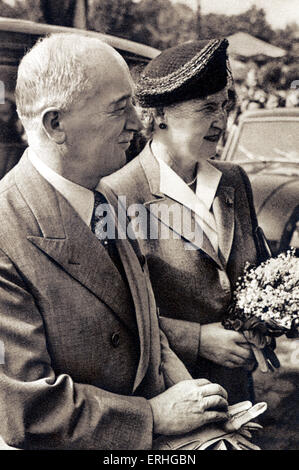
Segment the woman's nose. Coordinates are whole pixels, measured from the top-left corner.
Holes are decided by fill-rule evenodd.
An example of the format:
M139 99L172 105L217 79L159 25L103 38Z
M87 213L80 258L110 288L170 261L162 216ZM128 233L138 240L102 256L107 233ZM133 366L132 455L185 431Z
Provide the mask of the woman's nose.
M222 109L219 109L215 117L215 120L213 121L213 125L222 129L223 129L226 127L227 121L227 112L225 109L221 108Z

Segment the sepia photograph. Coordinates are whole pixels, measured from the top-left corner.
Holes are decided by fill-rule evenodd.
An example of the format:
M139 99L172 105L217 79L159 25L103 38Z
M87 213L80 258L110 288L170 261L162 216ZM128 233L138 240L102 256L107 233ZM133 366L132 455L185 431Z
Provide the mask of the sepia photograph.
M198 465L202 456L198 451L299 451L299 0L0 0L0 451L13 451L18 458L43 451L89 451L98 464L132 467L144 465Z

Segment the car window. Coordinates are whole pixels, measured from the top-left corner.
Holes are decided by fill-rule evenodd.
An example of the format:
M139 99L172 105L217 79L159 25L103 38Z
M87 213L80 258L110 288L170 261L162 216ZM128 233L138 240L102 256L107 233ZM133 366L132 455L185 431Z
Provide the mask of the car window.
M295 121L290 120L280 121L259 121L245 122L242 126L235 151L231 159L241 161L245 160L257 162L258 161L282 161L299 163L299 120Z

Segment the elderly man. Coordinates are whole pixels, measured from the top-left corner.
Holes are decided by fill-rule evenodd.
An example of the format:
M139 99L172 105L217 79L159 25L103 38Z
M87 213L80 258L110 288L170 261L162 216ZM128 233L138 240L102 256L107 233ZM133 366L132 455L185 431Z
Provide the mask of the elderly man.
M94 191L101 178L125 164L125 153L134 132L141 126L131 102L132 86L127 65L119 54L109 46L96 39L60 34L41 41L23 58L19 68L16 92L18 114L26 130L29 146L18 165L0 182L0 321L1 341L5 354L0 367L0 434L8 445L28 449L151 449L154 434L179 434L193 430L207 423L226 419L226 392L219 386L204 380L191 380L187 370L172 351L159 327L155 304L142 256L138 256L138 246L125 239L105 240L96 236L95 208L98 203L106 202L104 196Z

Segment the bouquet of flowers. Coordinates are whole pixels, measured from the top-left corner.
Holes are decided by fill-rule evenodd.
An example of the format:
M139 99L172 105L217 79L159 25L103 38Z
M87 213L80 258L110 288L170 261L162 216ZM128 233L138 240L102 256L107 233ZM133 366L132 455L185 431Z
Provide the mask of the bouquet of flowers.
M266 260L257 267L251 267L247 264L242 278L239 278L228 313L228 317L223 322L223 327L242 332L251 345L260 369L264 372L280 366L278 359L273 350L275 343L275 338L285 334L289 338L299 337L299 259L295 255L295 250L292 249L273 258Z

